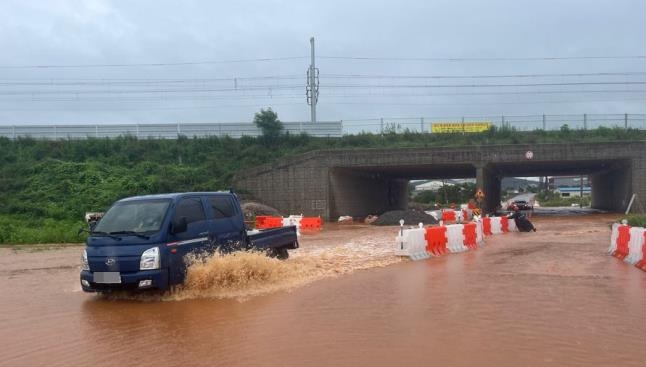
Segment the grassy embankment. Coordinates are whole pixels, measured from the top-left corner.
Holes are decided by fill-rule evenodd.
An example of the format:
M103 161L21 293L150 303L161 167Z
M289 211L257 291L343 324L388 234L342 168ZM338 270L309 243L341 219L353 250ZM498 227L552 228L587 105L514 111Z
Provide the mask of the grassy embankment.
M283 136L270 142L265 138L181 138L177 140L140 139L130 138L45 141L23 138L14 141L0 137L0 244L82 242L85 238L77 236L77 229L83 225L84 212L105 210L114 200L127 196L156 193L201 190L220 190L229 188L234 174L240 170L276 160L281 157L320 149L446 146L527 143L617 141L646 139L646 131L602 128L597 130L577 131L572 130L520 132L505 129L473 134L449 134L387 133L383 135L363 134L334 138L316 138L305 136Z

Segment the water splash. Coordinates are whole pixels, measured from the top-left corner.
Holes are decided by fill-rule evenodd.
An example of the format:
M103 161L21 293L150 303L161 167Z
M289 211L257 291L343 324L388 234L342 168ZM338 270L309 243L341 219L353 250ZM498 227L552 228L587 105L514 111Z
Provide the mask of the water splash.
M347 240L327 240L290 251L290 259L280 260L268 257L262 252L249 252L241 251L225 255L217 253L210 256L189 256L186 260L188 265L186 278L183 285L163 294L149 292L138 294L131 294L118 292L102 296L111 299L121 299L147 302L152 301L174 301L192 299L236 299L242 301L258 295L282 291L289 291L322 279L336 277L367 269L387 266L404 260L394 254L391 231L383 232L388 235L375 235L374 231L367 231L366 235L359 235Z

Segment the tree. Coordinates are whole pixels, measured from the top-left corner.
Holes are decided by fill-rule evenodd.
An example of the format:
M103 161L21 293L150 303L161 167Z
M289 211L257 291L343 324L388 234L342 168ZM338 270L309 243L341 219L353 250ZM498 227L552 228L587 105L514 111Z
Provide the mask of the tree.
M254 119L253 121L256 126L261 129L263 136L272 139L276 138L282 134L283 126L282 122L278 119L278 115L270 108L266 110L262 109L254 115Z

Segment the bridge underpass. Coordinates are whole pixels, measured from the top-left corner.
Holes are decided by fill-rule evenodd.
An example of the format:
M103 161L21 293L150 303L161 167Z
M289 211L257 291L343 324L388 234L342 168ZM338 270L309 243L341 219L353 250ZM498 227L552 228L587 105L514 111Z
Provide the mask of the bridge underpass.
M517 177L579 175L589 175L592 189L592 207L605 210L624 212L633 193L642 198L646 196L646 143L642 142L618 143L536 144L390 149L364 149L322 150L284 159L243 172L235 177L235 188L243 193L274 207L287 214L321 215L325 220L335 219L342 215L360 217L396 209L406 209L408 201L408 182L413 179L476 178L476 183L486 194L484 210L493 210L500 202L502 177ZM532 159L527 158L527 152L532 152Z

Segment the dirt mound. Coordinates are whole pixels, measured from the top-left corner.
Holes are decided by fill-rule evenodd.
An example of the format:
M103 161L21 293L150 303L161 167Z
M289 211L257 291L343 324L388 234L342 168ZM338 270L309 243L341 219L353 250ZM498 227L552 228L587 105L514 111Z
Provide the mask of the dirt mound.
M280 212L276 209L272 207L256 202L249 201L248 202L241 203L241 207L243 211L245 218L253 218L256 216L282 216Z
M436 224L437 220L433 217L429 215L422 211L412 210L395 210L381 214L377 220L372 224L377 225L399 225L400 219L404 219L405 225L416 225L420 222L424 224Z

